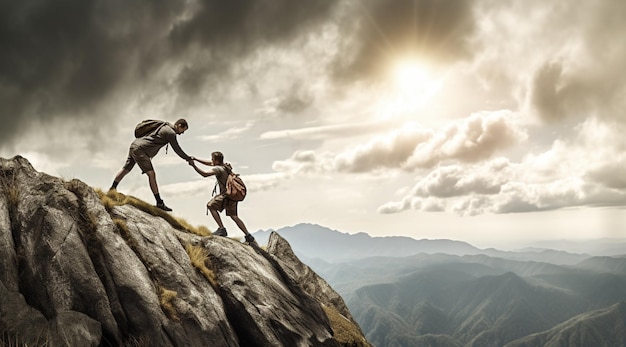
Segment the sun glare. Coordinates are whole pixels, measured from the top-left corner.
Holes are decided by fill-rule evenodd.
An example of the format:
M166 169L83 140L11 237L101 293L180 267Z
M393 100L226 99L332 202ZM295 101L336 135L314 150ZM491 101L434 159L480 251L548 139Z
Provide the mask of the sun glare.
M419 92L419 90L427 87L432 81L431 73L426 65L416 61L403 61L396 64L393 69L392 75L395 86L403 92Z
M436 73L436 71L427 64L417 59L407 59L398 61L390 67L389 80L391 84L388 95L381 100L383 106L378 116L383 119L402 118L405 116L411 117L415 116L415 112L426 107L427 102L435 95L440 88L442 80Z

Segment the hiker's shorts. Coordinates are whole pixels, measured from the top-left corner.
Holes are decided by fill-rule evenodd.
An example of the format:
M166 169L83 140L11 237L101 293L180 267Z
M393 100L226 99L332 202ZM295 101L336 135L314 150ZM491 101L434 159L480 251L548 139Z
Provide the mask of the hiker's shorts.
M224 195L220 194L213 197L207 204L207 208L212 210L216 210L220 212L226 209L226 216L237 216L237 210L238 202L228 198Z
M139 148L135 147L131 145L128 157L124 166L124 170L125 169L129 171L134 167L135 163L139 166L143 173L145 173L154 170L151 159L144 151Z

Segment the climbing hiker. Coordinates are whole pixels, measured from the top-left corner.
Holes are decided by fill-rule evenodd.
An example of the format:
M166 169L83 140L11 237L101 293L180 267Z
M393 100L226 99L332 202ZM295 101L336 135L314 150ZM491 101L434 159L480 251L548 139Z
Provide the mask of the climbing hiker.
M227 236L227 231L223 224L222 220L219 213L225 210L227 216L230 216L231 218L245 235L246 242L251 245L256 245L255 239L248 231L243 221L239 218L237 209L239 200L244 199L241 197L235 197L235 195L230 195L230 186L227 190L227 185L229 179L229 175L233 175L231 165L224 162L224 155L220 152L213 152L211 155L212 161L199 159L194 157L190 163L199 174L204 177L215 176L219 187L219 194L213 196L207 204L207 210L210 211L219 228L213 234L219 236ZM209 171L204 171L196 166L195 161L212 167Z
M190 164L193 162L192 157L188 155L182 150L177 141L177 135L183 134L188 128L188 122L184 119L179 119L173 124L163 121L146 120L138 124L135 130L135 135L136 139L131 143L127 160L125 164L115 177L110 189L116 189L121 180L131 171L135 164L138 164L143 173L147 175L150 187L155 198L157 207L165 211L173 211L164 202L160 195L155 172L151 160L159 151L164 146L171 145L175 153Z

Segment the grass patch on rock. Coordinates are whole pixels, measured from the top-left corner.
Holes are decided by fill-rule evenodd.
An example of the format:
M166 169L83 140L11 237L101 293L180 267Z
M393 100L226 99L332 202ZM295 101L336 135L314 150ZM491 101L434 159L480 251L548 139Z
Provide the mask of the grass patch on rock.
M335 340L344 346L350 346L369 347L371 346L363 336L357 326L348 319L342 315L334 307L323 305L322 306L330 322L334 335Z
M157 287L159 300L161 306L163 310L166 314L171 320L179 320L178 314L174 305L174 301L177 296L177 291L170 290L159 286Z
M204 226L197 227L190 224L184 219L175 217L169 213L158 208L142 200L132 196L128 196L118 192L115 190L110 190L106 193L99 189L95 189L106 210L110 213L114 207L128 204L135 207L140 210L151 215L160 217L164 219L173 227L178 230L195 234L201 236L210 236L211 234L210 230Z
M206 278L214 289L218 289L217 277L212 269L210 269L210 261L208 252L206 249L199 246L194 246L190 244L185 245L185 249L189 256L191 264Z

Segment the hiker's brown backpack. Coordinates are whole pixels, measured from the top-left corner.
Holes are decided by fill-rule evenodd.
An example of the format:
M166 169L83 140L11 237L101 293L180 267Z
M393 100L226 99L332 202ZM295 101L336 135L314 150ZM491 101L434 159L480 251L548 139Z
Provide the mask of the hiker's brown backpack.
M235 201L240 201L244 200L247 192L247 189L239 174L230 173L227 179L226 188L226 196Z
M154 120L148 119L142 121L136 125L135 132L134 131L135 138L139 138L147 136L155 132L167 123L163 121L159 120Z
M227 172L228 174L226 182L224 195L230 199L236 201L243 201L245 198L247 193L247 189L244 183L239 174L234 173L232 170L232 166L228 163L227 163L222 166ZM213 194L215 194L217 187L217 182L214 188Z

